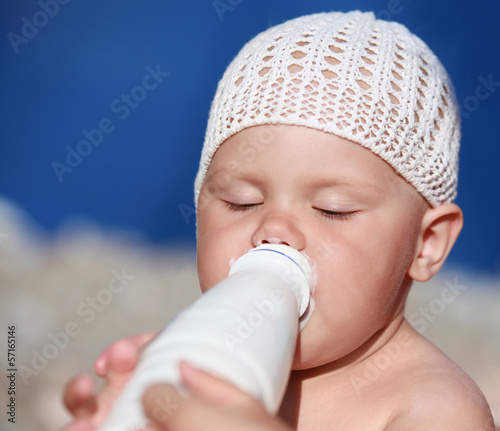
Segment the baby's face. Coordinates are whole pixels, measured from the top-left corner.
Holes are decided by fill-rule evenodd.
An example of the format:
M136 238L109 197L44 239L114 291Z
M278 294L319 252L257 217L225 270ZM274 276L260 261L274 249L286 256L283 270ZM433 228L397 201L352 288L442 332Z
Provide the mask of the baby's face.
M300 335L294 369L310 368L337 360L363 347L367 340L401 313L409 280L407 271L413 259L420 231L421 219L427 207L426 203L408 183L396 174L386 162L359 145L330 134L298 126L257 126L245 130L231 137L217 150L201 190L198 206L198 269L201 288L204 292L227 276L232 262L250 249L262 243L285 243L302 252L310 259L315 279L314 292L315 308L310 320Z

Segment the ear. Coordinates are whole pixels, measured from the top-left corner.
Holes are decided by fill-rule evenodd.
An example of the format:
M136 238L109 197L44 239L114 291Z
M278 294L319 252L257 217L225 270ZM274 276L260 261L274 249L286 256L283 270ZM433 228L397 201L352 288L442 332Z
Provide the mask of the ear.
M437 273L444 263L456 240L463 226L463 214L460 208L456 205L451 203L441 205L435 208L428 208L423 217L416 253L413 261L408 271L408 275L414 280L419 281L427 281Z

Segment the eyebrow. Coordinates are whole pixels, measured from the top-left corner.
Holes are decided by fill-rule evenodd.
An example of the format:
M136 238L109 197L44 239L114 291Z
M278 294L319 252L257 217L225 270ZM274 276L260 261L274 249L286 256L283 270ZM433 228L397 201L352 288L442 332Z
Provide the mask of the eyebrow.
M366 189L378 193L383 193L384 191L381 187L371 182L363 180L358 178L346 176L339 176L337 177L321 177L311 180L305 179L300 183L308 185L312 188L325 188L342 187L354 189ZM217 181L225 175L231 175L232 179L251 182L261 182L262 178L246 172L233 171L224 167L207 175L205 179L206 182Z
M340 176L333 178L327 178L315 180L312 181L311 184L314 188L343 187L361 189L368 189L379 193L384 192L382 188L376 184L353 177Z
M218 169L214 172L209 173L206 175L205 182L209 182L214 181L218 182L220 179L224 179L227 174L231 179L243 181L258 182L260 177L254 175L250 173L238 171L237 169L229 169L226 167Z

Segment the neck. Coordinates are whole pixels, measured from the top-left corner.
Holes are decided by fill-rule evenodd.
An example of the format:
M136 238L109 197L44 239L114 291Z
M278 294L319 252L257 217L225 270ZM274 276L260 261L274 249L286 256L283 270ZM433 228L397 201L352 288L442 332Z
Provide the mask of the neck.
M299 415L303 413L302 408L302 399L321 399L325 392L333 389L340 393L345 393L342 388L352 388L351 376L361 375L367 360L378 353L393 340L397 338L399 333L408 325L404 318L404 309L400 309L388 325L378 331L359 348L339 360L309 369L292 371L283 403L279 415L292 426L297 427Z
M386 345L387 345L399 330L404 321L404 310L400 310L388 325L378 331L370 337L367 341L354 351L343 357L333 362L309 369L299 370L292 371L291 380L298 380L303 381L308 379L323 378L328 378L332 376L350 371L355 368L382 349Z

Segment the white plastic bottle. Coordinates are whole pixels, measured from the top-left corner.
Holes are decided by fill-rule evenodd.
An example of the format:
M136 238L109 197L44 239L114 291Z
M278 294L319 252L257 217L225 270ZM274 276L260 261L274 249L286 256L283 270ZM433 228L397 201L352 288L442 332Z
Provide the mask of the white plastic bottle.
M178 368L179 361L183 359L195 366L227 380L260 401L270 413L275 414L281 403L289 376L299 329L299 318L306 310L309 304L311 283L311 269L308 261L302 254L288 246L266 244L253 249L238 259L232 266L228 277L207 291L194 303L178 315L153 341L144 352L136 370L102 426L100 431L127 431L139 429L147 424L141 405L141 397L147 387L154 383L169 382L182 390Z

